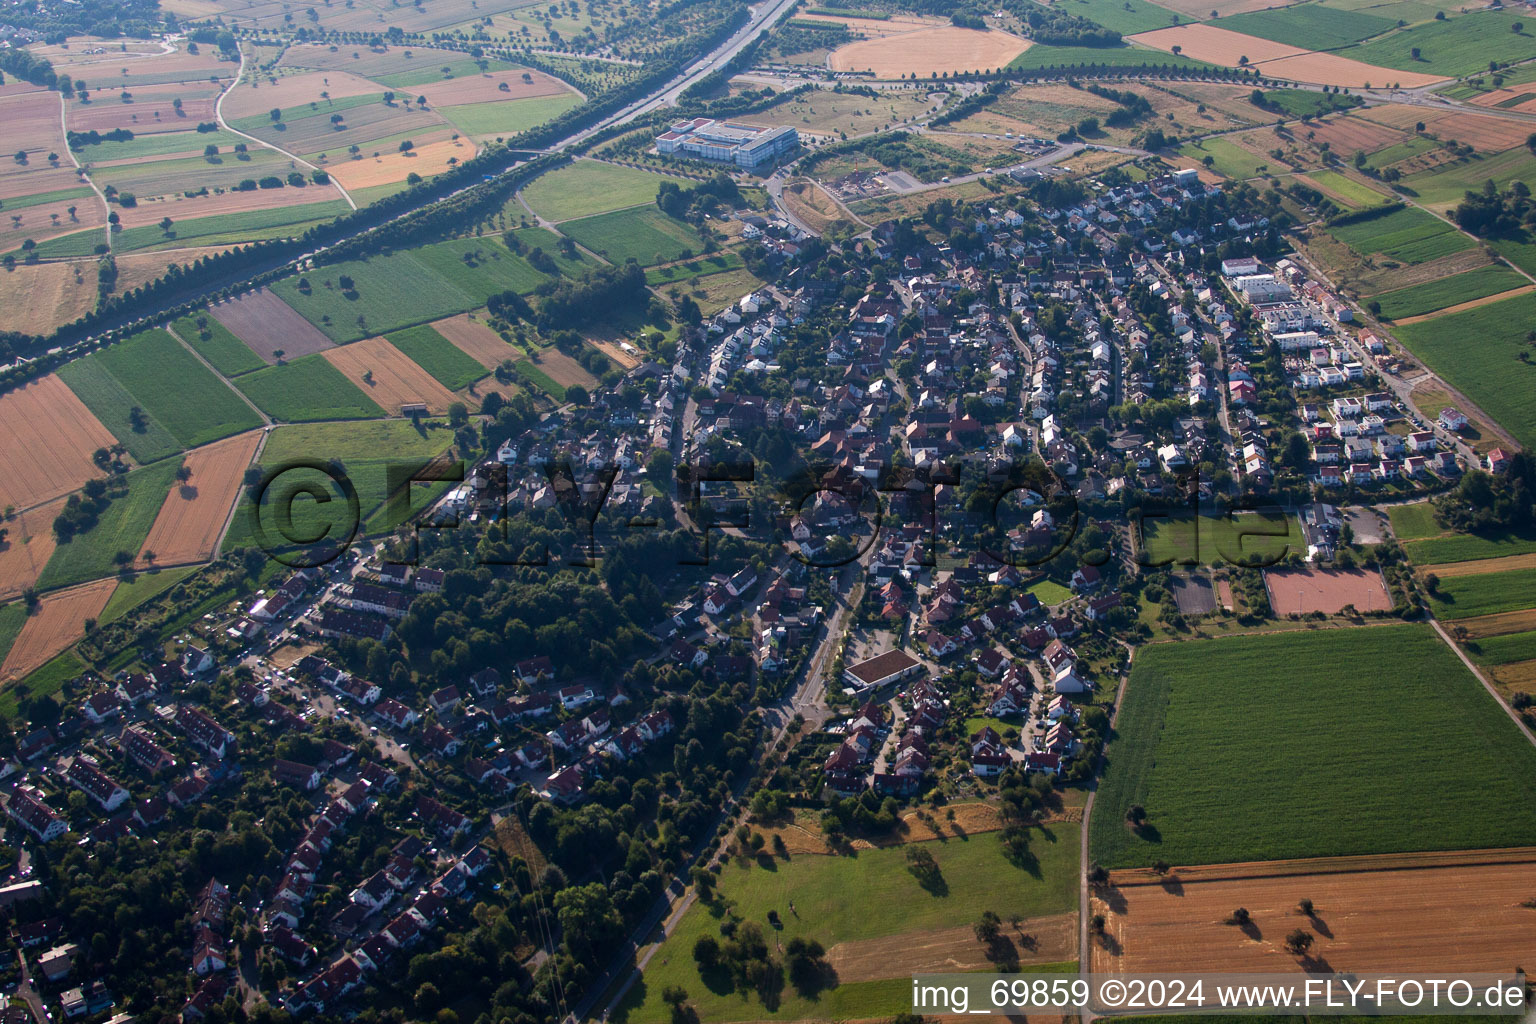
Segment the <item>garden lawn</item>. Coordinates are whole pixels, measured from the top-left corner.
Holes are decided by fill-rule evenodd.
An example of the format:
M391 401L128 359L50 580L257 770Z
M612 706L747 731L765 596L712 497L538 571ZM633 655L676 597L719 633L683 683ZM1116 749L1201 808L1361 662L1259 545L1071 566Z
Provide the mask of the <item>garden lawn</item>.
M1437 536L1443 532L1443 528L1436 522L1432 504L1426 501L1409 504L1388 507L1388 515L1395 536L1402 542Z
M1518 288L1529 283L1526 278L1505 267L1490 265L1418 285L1384 293L1375 297L1381 306L1381 315L1392 320L1425 314L1465 302Z
M1258 635L1154 645L1138 650L1092 819L1091 854L1107 868L1137 866L1163 859L1175 865L1394 852L1514 846L1536 844L1536 751L1430 627L1419 624ZM1148 810L1148 826L1140 837L1124 821L1132 804Z
M1527 348L1526 335L1536 318L1536 294L1529 293L1476 308L1394 328L1394 334L1416 356L1423 360L1452 386L1465 394L1525 446L1536 447L1536 365L1522 362L1516 357Z
M172 325L179 337L190 345L222 374L232 376L260 369L268 364L247 346L216 318L206 312L181 318ZM197 319L204 321L200 328Z
M456 391L486 376L489 372L477 361L466 354L428 325L419 325L387 336L387 340L419 366L450 390Z
M98 362L91 358L81 358L59 367L58 375L91 411L125 447L134 460L142 464L165 458L181 449L176 440L155 418L146 414L139 420L137 430L128 416L136 402L123 386Z
M1071 598L1072 594L1070 589L1054 581L1046 579L1035 583L1027 588L1027 592L1032 594L1040 601L1042 605L1053 606Z
M90 531L73 536L69 542L58 544L36 583L41 588L52 589L110 576L137 555L173 484L179 460L169 459L129 473L127 493L113 500ZM128 556L122 564L113 560L120 551Z
M1472 247L1474 243L1446 223L1419 209L1409 207L1354 223L1329 227L1330 233L1354 250L1363 254L1378 254L1404 263L1415 264L1437 259Z
M234 396L223 382L164 330L147 330L86 357L108 372L147 414L164 427L182 448L190 448L259 426L261 421L254 411Z
M585 217L639 205L654 204L660 185L666 181L673 181L686 188L695 183L684 179L592 160L579 160L541 176L522 189L522 198L537 214L549 221L558 222Z
M1442 619L1457 619L1529 608L1536 604L1536 569L1513 569L1506 571L1441 579L1434 594L1430 595L1430 605L1435 615Z
M560 230L586 248L599 253L616 265L633 259L643 267L684 258L703 249L704 241L689 224L669 217L653 206L618 211L563 223Z
M237 387L272 418L289 422L338 419L365 419L385 416L384 411L333 365L319 354L313 354L294 361L274 366L238 378Z
M932 853L948 891L943 896L926 891L906 868L905 847L860 850L852 856L802 854L776 861L772 870L729 862L719 876L718 890L744 920L761 924L769 938L787 944L793 937L813 938L829 949L838 942L929 931L973 922L990 909L1006 921L1012 915L1031 917L1067 912L1075 906L1079 837L1077 823L1061 822L1030 831L1030 852L1038 862L1028 870L1014 865L1006 858L998 832L917 844ZM786 984L783 1002L774 1010L766 1009L756 996L744 999L717 981L704 981L691 954L696 940L706 934L719 937L719 921L711 907L695 902L645 970L641 991L622 1016L631 1024L661 1024L672 1019L660 993L672 985L684 986L703 1021L826 1019L833 1001L847 1009L835 1018L871 1016L872 1010L859 999L846 999L864 993L854 984L823 993L819 1003L804 999ZM768 911L776 911L784 924L780 932L767 926ZM910 979L899 980L910 1007Z
M1488 637L1468 642L1466 645L1480 663L1491 665L1500 665L1536 659L1536 630Z
M139 573L131 579L121 581L113 592L102 612L99 621L103 624L113 621L137 607L164 592L197 570L197 565L176 568L162 569Z

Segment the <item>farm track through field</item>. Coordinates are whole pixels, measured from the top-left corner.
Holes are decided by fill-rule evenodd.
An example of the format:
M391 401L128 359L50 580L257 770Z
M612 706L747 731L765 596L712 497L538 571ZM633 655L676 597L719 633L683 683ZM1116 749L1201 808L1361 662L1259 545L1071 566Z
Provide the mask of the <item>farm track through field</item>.
M1514 298L1536 290L1536 284L1529 284L1518 288L1460 303L1427 313L1391 321L1393 325L1408 325L1430 320L1442 316L1462 312L1507 299Z
M81 165L76 157L72 147L67 144L68 134L68 126L67 121L68 105L63 93L59 93L60 111L60 126L66 140L65 152L78 172ZM110 215L110 206L103 191L96 184L89 174L82 173L82 177L96 195L104 210ZM109 223L104 226L105 242L110 252L112 241L112 225Z
M199 361L260 418L264 425L271 426L274 421L232 383L228 378L219 371L199 352L176 332L172 326L168 324L163 329Z
M214 105L215 118L222 128L262 147L287 157L296 163L312 171L323 170L317 165L312 163L271 143L236 129L222 115L222 105L225 98L238 86L244 75L247 57L243 46L240 50L240 63L236 74L229 85L219 96ZM354 211L358 208L356 203L334 175L330 175L330 183Z

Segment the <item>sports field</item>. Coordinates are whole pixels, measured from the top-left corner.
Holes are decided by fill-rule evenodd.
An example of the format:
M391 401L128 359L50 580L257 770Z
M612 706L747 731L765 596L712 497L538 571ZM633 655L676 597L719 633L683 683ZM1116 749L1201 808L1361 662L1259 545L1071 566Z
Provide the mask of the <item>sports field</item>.
M846 948L872 939L891 938L885 957L892 986L910 992L910 971L904 977L903 949L939 929L967 928L989 909L1007 921L1012 914L1031 919L1065 913L1074 909L1079 826L1063 822L1031 830L1029 852L1037 862L1026 869L1007 860L998 831L918 844L933 855L941 881L926 889L906 867L906 846L859 850L851 855L793 854L789 860L777 859L772 870L729 862L720 875L717 889L742 920L762 925L771 944L799 937L820 941L835 964ZM766 1007L757 996L740 997L727 980L702 976L691 952L699 936L719 934L720 920L709 906L696 902L667 937L622 1013L628 1024L661 1024L671 1019L660 993L669 986L682 985L704 1021L804 1020L827 1017L856 1018L869 1015L873 992L849 983L822 993L819 1001L803 997L787 984L778 1007ZM768 911L776 911L784 927L776 932L767 925Z
M688 223L669 217L653 205L617 211L562 223L561 230L583 246L604 256L612 263L621 264L633 259L642 266L649 266L682 258L702 250L703 240Z
M1092 856L1107 867L1145 865L1159 859L1181 864L1536 844L1536 751L1429 626L1392 625L1250 636L1154 645L1137 652L1092 821ZM1145 807L1149 820L1139 836L1124 821L1131 805ZM1457 751L1453 759L1428 755L1425 736L1434 736L1434 749Z
M634 206L654 203L660 186L664 181L673 181L686 188L695 183L680 178L592 160L579 160L536 179L522 190L522 199L540 216L552 222L566 221Z
M263 412L277 420L291 422L334 419L363 419L383 416L385 411L319 353L245 375L238 379L238 386Z
M1410 324L1398 325L1393 333L1412 352L1454 387L1465 394L1525 446L1536 446L1536 388L1533 384L1533 370L1516 357L1527 348L1526 335L1536 318L1536 293L1529 293L1476 308Z
M1185 510L1161 518L1148 514L1142 522L1141 556L1144 564L1156 566L1170 563L1194 565L1257 561L1262 565L1272 564L1295 552L1305 552L1306 544L1297 520L1282 513L1242 513L1231 516L1207 514L1196 517Z

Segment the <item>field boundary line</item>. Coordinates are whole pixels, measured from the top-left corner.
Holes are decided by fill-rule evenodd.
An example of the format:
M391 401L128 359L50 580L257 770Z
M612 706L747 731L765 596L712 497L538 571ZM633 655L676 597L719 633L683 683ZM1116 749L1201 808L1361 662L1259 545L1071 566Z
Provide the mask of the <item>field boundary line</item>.
M1440 639L1448 645L1466 667L1479 681L1488 693L1505 712L1524 736L1532 745L1536 747L1536 736L1519 715L1502 696L1497 689L1446 632L1438 619L1432 617L1430 621Z
M1175 866L1166 879L1147 868L1119 869L1110 873L1110 883L1117 888L1161 886L1170 879L1186 885L1226 881L1292 877L1326 874L1349 874L1412 870L1432 870L1456 867L1476 867L1509 864L1536 863L1536 846L1466 850L1354 855L1208 865Z
M240 63L236 74L228 88L221 92L216 100L214 109L215 119L221 128L234 134L287 157L296 163L308 168L312 171L321 171L327 175L329 185L335 188L353 211L357 210L358 206L336 176L299 156L261 139L233 128L222 115L222 102L237 87L243 78L246 62L246 54L242 46L239 51L240 55Z
M105 212L110 216L111 207L104 193L97 185L88 172L83 169L69 144L67 121L68 102L63 93L59 93L60 109L60 126L64 136L66 153L80 176L93 191L101 202ZM112 248L112 232L113 226L109 221L103 227L108 253Z
M172 325L168 324L163 329L195 358L199 361L260 417L264 425L268 427L273 426L273 420L242 392L223 374L216 368L200 353L176 332Z

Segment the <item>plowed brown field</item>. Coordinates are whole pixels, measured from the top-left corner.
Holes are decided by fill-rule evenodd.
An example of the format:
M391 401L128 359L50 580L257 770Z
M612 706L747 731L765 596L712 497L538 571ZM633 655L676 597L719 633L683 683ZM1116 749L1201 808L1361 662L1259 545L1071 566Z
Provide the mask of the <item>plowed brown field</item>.
M141 553L154 552L155 564L170 565L207 560L214 553L229 512L240 492L244 472L250 463L263 432L255 429L187 452L184 462L193 471L188 483L172 488L154 522L141 550L140 567L149 565Z
M98 617L117 585L116 579L104 579L42 597L37 611L27 619L0 669L0 678L18 678L39 667L66 648L83 634L85 619Z
M504 361L510 359L515 360L522 357L522 352L502 339L498 334L482 321L471 319L469 314L462 314L432 323L432 328L465 353L479 362L488 369L494 369Z
M20 514L4 525L9 532L5 541L0 543L0 600L20 595L34 584L54 551L56 544L51 524L64 507L65 498L59 498Z
M1471 113L1464 110L1451 111L1433 111L1407 105L1388 104L1362 111L1357 116L1401 129L1412 129L1418 121L1425 123L1427 131L1443 139L1453 139L1470 145L1482 152L1499 152L1521 144L1530 133L1530 126L1527 122Z
M1094 946L1092 967L1094 971L1165 973L1201 970L1275 972L1310 970L1413 973L1429 971L1509 971L1536 958L1536 912L1520 904L1531 897L1536 871L1536 849L1512 851L1474 851L1393 857L1212 866L1199 870L1178 869L1166 885L1146 879L1147 872L1116 873L1106 897L1093 902L1107 916L1107 941ZM1303 963L1283 950L1284 936L1300 927L1315 937L1309 961ZM1242 929L1225 923L1235 906L1248 909L1252 924ZM1308 918L1296 909L1301 898L1313 900L1316 917Z
M906 34L860 40L841 46L828 56L828 67L838 71L871 71L879 78L894 78L913 73L925 77L933 73L973 71L1002 68L1030 46L1030 41L1009 33L995 30L985 32L954 27L923 28Z
M90 458L96 449L117 444L116 439L56 375L50 374L0 397L0 486L0 505L23 509L74 490L93 477L103 475Z
M266 289L259 289L215 305L210 310L215 318L269 363L276 363L276 351L283 350L287 359L291 360L331 348L334 343L277 295Z
M390 415L397 414L403 404L425 403L432 414L442 414L456 400L452 393L381 336L324 351L323 356L352 381ZM363 375L371 373L372 384L365 380Z

